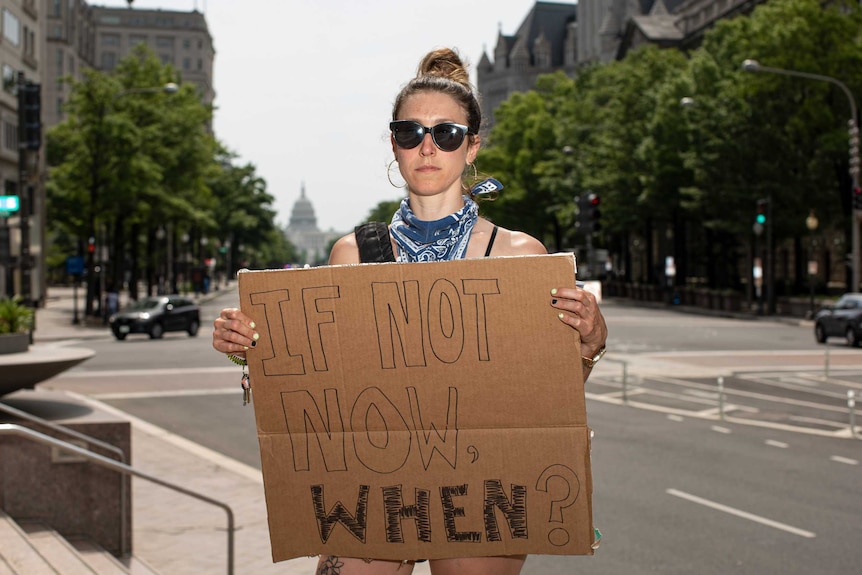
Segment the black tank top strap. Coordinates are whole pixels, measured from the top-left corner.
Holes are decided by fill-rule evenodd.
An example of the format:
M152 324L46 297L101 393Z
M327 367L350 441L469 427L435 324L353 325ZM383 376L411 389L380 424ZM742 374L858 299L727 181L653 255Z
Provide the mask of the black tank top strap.
M498 226L495 225L492 231L486 251L483 257L489 257L491 253L493 246L498 230Z

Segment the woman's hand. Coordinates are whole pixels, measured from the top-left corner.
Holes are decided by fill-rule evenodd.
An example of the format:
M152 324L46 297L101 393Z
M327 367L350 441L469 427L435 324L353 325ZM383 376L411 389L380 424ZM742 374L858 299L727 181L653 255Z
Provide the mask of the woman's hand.
M559 319L579 332L581 341L581 356L588 358L594 357L605 344L608 332L605 320L594 295L581 288L556 288L551 291L551 306L558 310Z
M213 339L213 348L220 352L244 357L249 347L255 347L260 336L255 330L255 323L237 308L224 308L214 322Z

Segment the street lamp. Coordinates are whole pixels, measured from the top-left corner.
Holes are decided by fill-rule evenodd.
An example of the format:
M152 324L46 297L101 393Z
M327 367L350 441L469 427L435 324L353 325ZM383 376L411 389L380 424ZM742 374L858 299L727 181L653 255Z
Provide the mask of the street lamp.
M809 231L809 245L808 272L810 294L809 309L809 317L813 318L814 312L814 278L817 273L817 262L814 258L814 233L818 226L819 222L812 208L805 222L806 226Z
M852 182L851 194L854 194L859 187L859 180L860 168L859 164L858 133L859 124L856 104L852 93L846 85L835 78L823 75L769 67L761 65L757 60L747 59L742 63L742 70L750 72L770 73L828 82L839 87L848 98L852 119L848 122L851 136L851 144L849 170ZM852 284L849 291L858 291L860 284L860 238L859 223L862 218L862 210L857 209L853 204L853 196L851 199L852 261L851 265L852 277Z
M146 93L155 93L174 94L179 91L179 87L176 83L170 82L158 87L136 88L125 89L119 92L114 96L115 100L120 98L129 94Z

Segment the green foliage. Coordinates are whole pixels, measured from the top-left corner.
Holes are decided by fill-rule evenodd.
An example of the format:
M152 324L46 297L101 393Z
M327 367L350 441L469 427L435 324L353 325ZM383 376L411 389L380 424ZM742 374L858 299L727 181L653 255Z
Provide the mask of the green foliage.
M741 62L749 57L769 66L840 78L854 94L862 93L862 13L857 3L810 0L774 0L759 6L751 15L722 20L706 34L702 46L688 53L648 46L630 52L624 60L581 68L574 80L558 74L542 77L533 91L513 95L494 112L496 123L479 158L481 168L499 178L506 187L498 201L486 210L499 224L530 232L550 245L553 236L564 245L582 245L586 238L576 231L576 197L594 191L601 199L603 231L591 241L616 249L615 261L629 261L632 237L646 241L646 272L653 275L664 255L692 256L690 270L680 263L681 282L686 274L707 276L711 287L736 286L739 281L739 252L750 250L755 203L761 198L773 197L773 236L775 243L805 234L805 217L815 208L822 225L841 229L849 218L849 179L847 175L847 96L829 82L742 71Z
M481 151L476 163L483 172L494 174L506 187L498 201L482 204L483 213L501 225L526 231L554 249L560 249L563 240L560 234L561 219L566 215L558 214L559 202L559 178L564 172L559 165L563 146L558 143L555 112L571 91L571 80L560 73L542 78L534 91L514 94L495 111L495 125L489 137L489 146Z
M47 192L51 236L58 239L66 250L92 236L108 244L112 261L138 261L138 252L146 242L145 264L150 275L165 254L155 250L156 230L170 230L174 236L168 242L183 236L233 241L233 262L239 262L238 246L244 246L262 262L290 261L292 248L274 224L273 197L266 193L266 184L252 165L234 166L235 156L218 144L211 133L212 108L203 104L196 86L182 83L172 66L165 66L145 45L139 45L110 75L88 68L80 81L70 81L70 97L65 109L67 119L47 132L47 157L50 170ZM123 269L118 265L109 267L113 282L120 283ZM170 83L178 85L178 89L170 93L162 88ZM54 254L54 262L59 264L68 252Z
M401 199L394 199L396 200L382 201L377 204L358 225L363 223L375 221L389 223L392 219L393 214L400 208Z
M34 314L32 309L21 304L20 298L17 297L13 298L4 298L0 299L0 334L27 333L32 329Z

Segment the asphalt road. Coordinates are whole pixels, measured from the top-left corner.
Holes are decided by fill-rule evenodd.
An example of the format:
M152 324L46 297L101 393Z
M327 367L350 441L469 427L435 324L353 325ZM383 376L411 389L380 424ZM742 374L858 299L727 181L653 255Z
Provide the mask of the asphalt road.
M629 374L648 410L603 400L607 396L619 397L619 377L605 370L591 379L589 391L599 399L588 400L589 425L597 432L593 445L593 521L605 536L595 557L530 556L524 574L593 573L597 574L854 573L859 572L862 552L857 534L862 530L862 441L790 431L761 416L763 427L699 417L698 412L716 405L709 390L681 389L653 376ZM260 467L253 410L242 406L238 369L211 351L207 326L222 306L234 304L235 296L228 293L204 306L201 335L169 334L159 342L135 337L119 343L109 337L74 343L98 351L93 359L48 383L53 387L87 393L143 419L252 466ZM814 343L810 327L767 321L738 320L684 315L670 311L623 307L610 302L604 307L611 331L609 346L617 357L647 357L688 353L701 359L726 350L737 358L782 357L779 352L823 352ZM728 383L739 381L739 390L796 398L809 390L765 385L748 379L741 371L728 378ZM824 381L836 394L855 382L852 375L838 382ZM777 370L785 376L805 380L809 375ZM709 386L709 379L680 378L687 382ZM668 388L650 387L652 379ZM847 351L833 344L836 353Z

